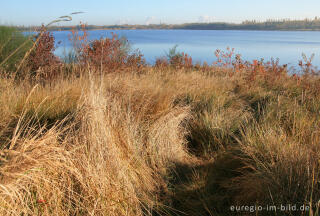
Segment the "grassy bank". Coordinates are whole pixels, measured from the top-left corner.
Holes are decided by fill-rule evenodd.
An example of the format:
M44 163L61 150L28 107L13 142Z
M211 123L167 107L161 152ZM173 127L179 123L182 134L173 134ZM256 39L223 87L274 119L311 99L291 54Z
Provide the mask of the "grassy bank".
M215 52L217 56L227 57L212 66L191 64L189 55L173 52L169 60L158 59L155 66L144 65L140 55L118 52L121 46L114 37L112 44L108 39L102 43L95 42L80 58L78 63L68 64L46 61L35 69L27 61L18 76L10 76L7 68L1 70L0 86L0 215L7 215L239 215L318 215L319 188L320 95L319 75L301 62L302 76L288 75L286 68L275 63L264 64L260 62L244 63L238 58L232 64L228 62L228 53ZM244 208L232 211L233 206L279 206L288 204L311 207L311 211L252 211ZM106 44L114 49L111 56L104 54Z

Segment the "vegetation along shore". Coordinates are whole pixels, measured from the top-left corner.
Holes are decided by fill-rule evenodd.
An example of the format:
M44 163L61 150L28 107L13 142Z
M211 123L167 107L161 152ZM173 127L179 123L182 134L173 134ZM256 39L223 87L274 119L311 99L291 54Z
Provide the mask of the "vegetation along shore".
M103 30L110 29L114 30L127 29L168 29L177 30L181 29L188 30L253 30L276 31L320 31L320 18L316 17L313 19L296 20L284 19L271 19L264 21L250 20L244 21L240 23L214 22L206 23L196 23L174 24L162 24L136 25L123 24L121 25L87 25L87 30ZM51 26L47 29L51 31L60 30L72 30L75 26ZM20 26L19 29L25 31L33 30L38 28L37 26L29 27Z

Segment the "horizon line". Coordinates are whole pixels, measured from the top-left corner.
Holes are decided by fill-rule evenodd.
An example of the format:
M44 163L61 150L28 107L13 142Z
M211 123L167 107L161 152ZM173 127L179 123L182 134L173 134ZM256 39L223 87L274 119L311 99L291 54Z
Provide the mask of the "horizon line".
M195 22L175 23L167 23L163 22L147 24L95 24L89 24L82 22L78 24L74 25L58 25L60 24L58 21L57 25L53 25L48 28L53 27L72 27L81 25L81 23L83 23L88 26L106 27L113 26L158 26L163 25L172 26L176 25L195 24L231 24L238 25L245 24L245 22L265 23L268 22L275 22L296 21L320 21L320 16L315 16L313 19L311 18L298 19L294 18L270 18L263 20L251 19L250 21L249 19L238 22L223 21L205 22ZM16 24L18 25L8 24L0 24L0 26L13 26L25 28L36 27L40 27L47 24L43 23L40 25L22 25Z

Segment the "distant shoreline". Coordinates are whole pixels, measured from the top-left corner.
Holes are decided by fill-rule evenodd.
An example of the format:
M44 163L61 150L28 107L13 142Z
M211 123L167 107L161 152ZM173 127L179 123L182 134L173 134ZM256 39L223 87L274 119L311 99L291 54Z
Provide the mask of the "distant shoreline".
M268 32L277 31L281 31L286 32L293 31L312 32L320 31L320 29L191 29L183 28L185 29L174 28L176 29L168 28L91 28L86 30L89 30L87 31L98 30L173 30L177 31L181 30L200 31L270 31ZM67 29L51 28L49 28L48 31L70 31L74 28L71 27ZM34 31L34 29L39 29L37 28L19 28L19 30L24 31Z
M260 31L320 31L320 19L316 17L312 20L308 19L302 20L290 20L286 19L282 20L268 20L264 22L252 21L245 21L240 24L220 22L212 23L197 23L175 24L161 24L139 25L130 25L126 24L122 25L87 25L85 30L227 30ZM48 27L48 31L69 31L73 29L82 29L79 25L75 26L54 26ZM39 26L35 26L27 27L21 26L17 28L23 31L28 31L36 29L39 29Z

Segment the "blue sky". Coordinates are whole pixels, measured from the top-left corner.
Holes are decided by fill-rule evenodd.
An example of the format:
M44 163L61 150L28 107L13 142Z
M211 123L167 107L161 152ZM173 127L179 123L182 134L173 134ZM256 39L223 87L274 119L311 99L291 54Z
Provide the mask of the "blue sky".
M73 21L64 25L77 24L81 21L90 24L105 25L116 24L132 24L171 23L204 22L215 21L238 22L249 19L264 20L270 18L288 18L297 19L312 18L316 16L320 16L320 0L158 0L59 0L47 1L41 0L3 0L0 9L0 24L15 25L39 25L43 23L47 23L60 16L69 14L78 11L83 11L86 13L73 16Z

